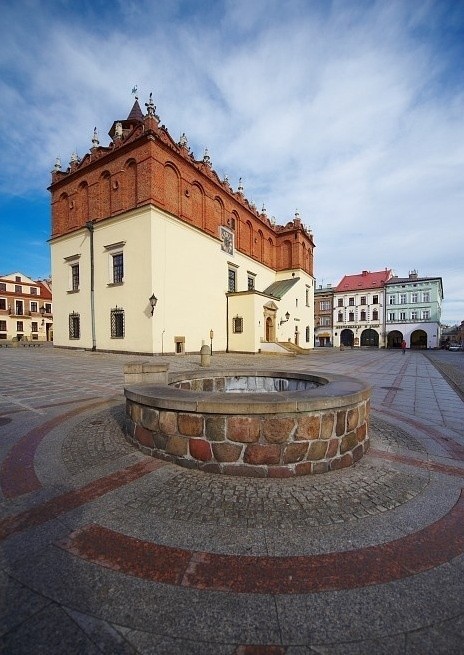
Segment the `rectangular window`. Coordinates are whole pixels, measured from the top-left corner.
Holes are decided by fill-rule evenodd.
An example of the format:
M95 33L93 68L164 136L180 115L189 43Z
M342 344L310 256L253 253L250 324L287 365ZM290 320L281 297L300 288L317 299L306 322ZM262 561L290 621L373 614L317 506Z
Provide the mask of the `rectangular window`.
M47 314L51 314L52 312L52 307L50 303L45 303L44 308L45 306L45 313Z
M17 321L17 326L16 328L17 332L23 332L24 330L23 321Z
M337 322L343 322L343 314L342 312L338 312Z
M360 316L360 320L362 321L366 321L367 319L366 312L365 310L361 310Z
M123 282L123 277L124 273L123 266L123 253L120 253L112 255L113 263L112 261L113 267L113 271L112 280L115 284Z
M406 304L407 302L407 294L403 293L401 293L400 296L400 304Z
M373 304L378 304L379 301L378 296L379 295L374 295L373 298Z
M404 311L400 312L399 317L400 320L405 321L406 319L406 312L402 312Z
M423 302L430 302L430 292L426 291L428 292L423 292Z
M248 284L248 290L254 290L255 288L255 277L250 275L249 275L247 280Z
M124 315L124 310L117 307L111 310L111 338L124 338L125 334Z
M343 299L339 298L338 301L338 307L343 307Z
M320 301L320 311L326 311L331 309L330 305L330 301L326 300L322 300L324 301Z
M355 305L355 301L354 297L350 297L349 300L349 306L353 306Z
M34 332L38 332L38 323L36 322L32 322L31 327L31 331Z
M4 298L0 298L0 310L6 310L6 299Z
M21 276L15 276L15 282L21 282Z
M413 320L417 320L418 318L418 314L417 310L412 310L411 313L411 319Z
M73 264L71 267L71 288L74 292L79 290L79 264Z
M233 332L236 333L243 333L243 318L238 316L233 318Z
M305 303L308 308L310 304L309 300L310 296L310 291L308 287L306 287L305 292Z
M430 317L430 311L428 310L422 310L422 319L425 320L429 319Z
M37 288L35 287L31 287L30 290L30 294L33 295L37 295Z
M349 312L349 322L354 322L355 318L354 317L354 312Z
M0 331L6 331L7 329L7 325L5 320L0 320Z
M16 315L23 315L24 309L23 302L21 301L16 301L15 306L16 307L15 312Z
M0 291L6 291L6 283L0 283Z
M30 304L30 311L33 313L37 313L38 309L38 305L37 301L31 301Z
M80 339L80 315L77 313L73 313L69 315L69 339Z
M308 343L310 340L310 326L306 326L305 333L306 342Z
M15 285L15 293L17 293L21 294L22 292L22 286L20 285Z
M388 315L388 320L391 321L395 321L395 312L389 312Z
M394 305L396 303L396 299L394 295L390 295L389 298L389 305Z
M331 317L329 316L324 316L320 317L320 325L323 326L330 326L331 324Z
M228 271L228 291L231 292L235 292L236 290L236 277L237 271L233 268L229 268Z
M417 303L418 301L418 292L413 292L411 295L411 302L413 303Z
M360 304L362 305L366 305L367 304L366 300L366 296L361 296L360 300Z

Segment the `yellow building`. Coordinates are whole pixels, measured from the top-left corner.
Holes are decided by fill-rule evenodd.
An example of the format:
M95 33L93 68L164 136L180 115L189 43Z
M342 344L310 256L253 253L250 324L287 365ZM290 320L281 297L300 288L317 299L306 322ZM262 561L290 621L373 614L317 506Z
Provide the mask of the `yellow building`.
M278 342L292 343L304 348L312 347L314 335L313 238L298 216L280 227L246 200L240 184L236 192L214 172L208 153L200 161L194 159L184 134L177 144L160 123L150 97L144 117L137 99L127 119L112 124L109 147L101 147L95 131L90 151L81 161L74 155L66 172L57 164L52 174L52 228L51 249L54 301L54 344L59 346L134 353L169 353L198 352L203 343L213 346L213 351L255 352L279 349Z

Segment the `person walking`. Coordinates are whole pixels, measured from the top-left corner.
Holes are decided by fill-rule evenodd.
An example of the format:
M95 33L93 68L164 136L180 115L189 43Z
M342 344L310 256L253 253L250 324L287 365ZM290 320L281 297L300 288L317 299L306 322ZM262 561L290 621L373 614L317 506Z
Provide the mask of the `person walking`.
M405 354L407 345L405 340L403 338L402 344L401 342L401 347L403 355Z

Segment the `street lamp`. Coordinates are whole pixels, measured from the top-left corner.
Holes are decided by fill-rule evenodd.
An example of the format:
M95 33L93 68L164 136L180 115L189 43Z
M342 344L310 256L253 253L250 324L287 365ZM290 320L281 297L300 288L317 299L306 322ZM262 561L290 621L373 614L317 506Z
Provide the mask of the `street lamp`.
M153 317L154 310L156 306L158 300L154 293L150 296L149 301L151 308L151 314Z
M212 329L210 331L210 352L211 356L213 352L213 341L214 333Z

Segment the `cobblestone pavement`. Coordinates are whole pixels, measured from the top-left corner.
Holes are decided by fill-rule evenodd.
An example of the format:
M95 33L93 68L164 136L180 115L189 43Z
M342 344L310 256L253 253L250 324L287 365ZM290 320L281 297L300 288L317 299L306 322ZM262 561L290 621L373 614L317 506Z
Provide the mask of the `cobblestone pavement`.
M2 545L0 631L2 653L125 653L270 655L314 653L463 653L464 638L464 413L462 370L463 354L375 351L338 351L322 349L305 356L213 355L214 368L257 366L268 369L332 372L364 378L372 387L371 451L354 467L321 475L279 480L231 478L185 469L149 458L134 449L124 440L123 363L146 358L44 349L0 351L0 537ZM199 369L198 355L157 358L175 371Z

